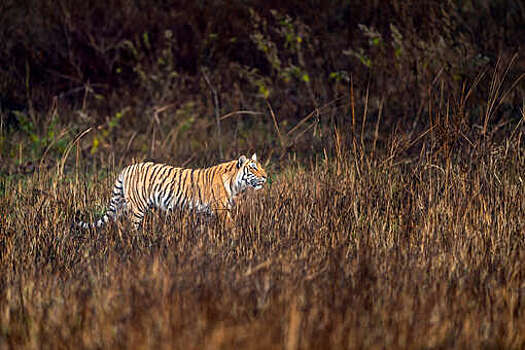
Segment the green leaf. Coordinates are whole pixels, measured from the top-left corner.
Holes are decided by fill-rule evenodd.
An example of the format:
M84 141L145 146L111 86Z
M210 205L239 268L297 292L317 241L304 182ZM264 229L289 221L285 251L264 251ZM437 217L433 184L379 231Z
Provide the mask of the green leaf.
M100 142L98 138L95 136L93 140L92 149L91 147L90 153L93 154L97 151L98 147Z
M302 78L301 78L305 83L309 83L310 81L309 75L307 73L303 73Z

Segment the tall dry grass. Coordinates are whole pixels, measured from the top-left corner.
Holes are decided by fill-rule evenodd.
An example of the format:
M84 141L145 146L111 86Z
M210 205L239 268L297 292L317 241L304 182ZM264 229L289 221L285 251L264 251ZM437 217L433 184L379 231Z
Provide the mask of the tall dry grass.
M100 165L111 170L86 173L73 170L61 174L59 165L24 176L2 178L6 196L1 197L0 274L0 348L289 348L378 348L401 349L440 348L523 348L525 344L525 220L523 129L519 124L499 140L482 135L456 152L445 152L448 135L437 133L438 126L416 138L420 151L392 158L415 143L394 135L385 151L373 156L370 148L361 147L349 128L333 128L323 157L310 162L285 160L267 164L274 181L259 192L248 192L235 210L236 232L224 232L213 223L196 222L185 216L169 218L157 212L149 216L143 231L134 231L125 219L98 231L79 231L70 229L71 215L78 209L99 215L107 202L116 171L109 163Z
M523 58L512 54L520 49L525 10L513 1L446 2L429 1L355 2L291 2L274 12L274 4L245 1L177 4L111 1L105 8L90 2L60 1L50 4L32 0L27 2L8 1L1 4L0 78L0 349L71 348L320 349L331 348L366 349L525 348L525 240ZM78 209L91 218L103 214L116 174L129 162L151 158L176 165L201 167L254 151L263 159L272 180L262 191L245 193L234 213L236 231L226 232L215 224L183 214L169 217L157 212L148 216L143 231L134 231L126 219L94 232L71 229L73 215Z

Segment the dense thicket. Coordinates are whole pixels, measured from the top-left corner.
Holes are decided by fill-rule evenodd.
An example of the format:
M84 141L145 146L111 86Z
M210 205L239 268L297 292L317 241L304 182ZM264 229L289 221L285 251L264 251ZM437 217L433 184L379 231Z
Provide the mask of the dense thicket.
M294 119L346 92L351 78L361 91L369 85L372 97L386 98L387 118L412 119L428 101L429 95L441 83L446 85L446 97L459 95L462 84L472 84L474 78L502 55L511 55L522 49L525 35L525 6L517 1L289 1L284 3L276 1L131 1L113 0L104 2L67 0L51 1L29 0L24 1L6 0L0 6L0 102L3 113L31 108L47 110L56 95L60 101L78 109L88 90L99 97L97 108L121 109L125 106L146 108L204 93L203 71L207 73L221 96L223 109L230 112L234 92L242 94L244 105L253 106L261 96L269 98L277 109L284 108L280 118ZM476 90L479 100L487 99L487 86ZM513 68L517 73L525 69L522 58Z

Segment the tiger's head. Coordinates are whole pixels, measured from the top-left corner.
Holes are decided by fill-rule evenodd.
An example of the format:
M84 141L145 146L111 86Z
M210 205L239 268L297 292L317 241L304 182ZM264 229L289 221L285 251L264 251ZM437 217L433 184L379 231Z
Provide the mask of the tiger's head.
M238 159L237 164L238 173L237 174L237 179L243 189L250 186L257 190L261 189L264 183L266 183L267 177L266 172L262 166L257 160L255 152L250 159L243 155Z

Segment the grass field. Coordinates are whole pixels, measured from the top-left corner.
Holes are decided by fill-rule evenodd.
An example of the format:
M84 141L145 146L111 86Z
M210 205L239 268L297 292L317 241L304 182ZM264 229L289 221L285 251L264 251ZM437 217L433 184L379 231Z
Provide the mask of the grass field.
M418 156L398 162L374 159L345 148L344 135L336 129L333 135L334 152L308 165L284 159L280 164L266 163L273 181L264 190L247 193L236 209L236 232L224 232L213 224L197 224L187 218L168 218L158 213L149 216L143 231L134 231L126 219L97 231L70 230L71 219L75 210L102 214L117 170L60 173L60 164L26 175L3 177L1 254L0 345L4 348L282 348L516 348L525 347L525 237L525 197L523 181L524 159L521 128L496 144L489 141L466 148L462 154L450 154L441 161L423 150Z
M247 1L68 1L8 0L0 3L0 320L0 349L525 349L525 62L522 54L525 8L518 2L507 0L446 1L420 0L307 2L291 0L284 3ZM263 190L245 192L233 212L235 230L225 230L213 220L196 220L187 213L170 217L156 211L147 216L143 229L135 231L126 217L101 229L84 231L71 227L77 211L91 220L104 214L116 176L125 165L147 159L193 168L209 166L255 152L270 177Z

